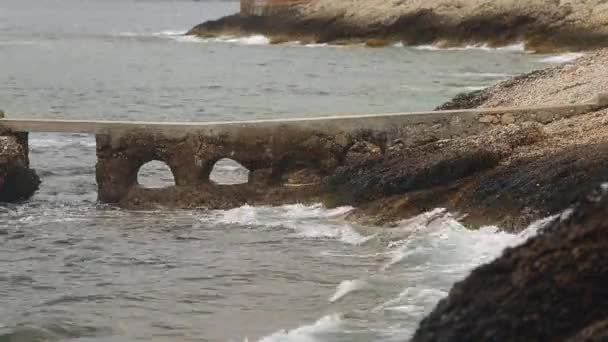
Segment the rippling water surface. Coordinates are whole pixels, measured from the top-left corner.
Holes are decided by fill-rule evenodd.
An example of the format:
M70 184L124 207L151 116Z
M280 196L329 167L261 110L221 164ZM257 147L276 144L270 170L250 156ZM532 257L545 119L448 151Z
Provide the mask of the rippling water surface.
M26 204L0 206L0 340L15 341L77 340L82 341L373 341L402 341L412 334L418 322L458 279L462 279L471 268L498 255L504 247L522 241L534 228L519 236L496 232L497 228L468 231L439 209L390 228L357 226L342 219L351 208L325 209L320 206L244 207L226 211L125 211L96 204L94 138L86 135L31 134L31 162L44 180L40 192ZM565 59L517 52L517 47L499 50L478 48L444 51L430 47L370 49L359 47L301 46L294 44L270 46L264 36L203 40L179 35L198 22L236 11L239 3L144 0L1 0L0 5L0 105L10 117L70 118L177 121L200 121L420 110L429 109L459 92L477 89L513 75ZM172 181L170 174L162 173L161 165L154 165L141 172L140 179L158 187ZM243 176L232 164L219 164L217 178L229 181Z

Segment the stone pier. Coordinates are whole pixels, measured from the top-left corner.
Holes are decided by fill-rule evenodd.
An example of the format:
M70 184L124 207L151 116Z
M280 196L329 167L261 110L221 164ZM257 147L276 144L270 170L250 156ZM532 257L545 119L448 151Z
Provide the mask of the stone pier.
M99 201L133 208L158 206L189 208L199 207L216 208L228 208L246 204L276 204L289 202L318 201L324 196L322 180L341 167L371 156L380 157L396 149L477 134L497 126L531 122L547 123L559 119L592 111L606 106L606 98L602 97L592 104L566 106L492 109L342 116L300 119L191 123L120 122L71 120L0 119L0 136L16 136L27 150L26 132L74 132L96 134L97 158L96 175ZM148 189L139 185L137 177L140 167L151 161L165 162L174 174L175 186L162 189ZM219 185L209 179L215 163L224 158L232 159L250 170L248 183L236 185Z

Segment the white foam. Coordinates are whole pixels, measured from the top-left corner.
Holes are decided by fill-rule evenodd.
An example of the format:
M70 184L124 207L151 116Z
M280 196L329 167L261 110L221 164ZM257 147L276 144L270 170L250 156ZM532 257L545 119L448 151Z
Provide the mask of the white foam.
M371 258L367 262L377 264L377 272L367 268L362 278L342 281L328 297L330 303L340 302L341 310L350 309L343 316L333 315L324 317L312 325L306 325L291 331L282 330L266 337L261 341L324 341L330 338L349 340L407 340L414 332L420 319L433 309L437 302L446 296L454 282L461 280L475 267L491 261L501 254L504 249L523 243L540 229L559 215L536 221L519 234L506 233L495 226L489 226L476 230L469 230L459 223L455 217L444 209L439 208L399 223L397 227L382 229L376 243L386 243L385 247L372 253L365 247L359 255L355 249L349 254L325 254L328 257ZM368 308L362 307L358 297L363 297L370 290L387 296L382 304ZM291 207L292 213L308 217L313 211L319 213L319 208ZM341 302L346 296L357 298L353 307L350 302ZM570 212L561 215L566 217Z
M347 295L354 292L367 288L370 285L366 281L359 279L351 280L342 281L338 286L334 294L330 297L329 301L333 303L341 299Z
M165 30L163 31L155 32L149 33L151 32L138 32L130 31L120 32L115 35L125 37L170 37L181 36L185 35L188 31L180 30Z
M270 45L270 39L263 35L253 35L246 37L236 37L228 36L213 38L204 39L203 41L208 42L212 42L227 43L243 45Z
M398 270L408 279L408 285L397 297L388 301L377 307L372 311L393 310L402 312L419 319L433 307L437 301L447 295L448 285L444 288L429 287L429 279L435 282L440 278L447 285L462 278L475 267L493 260L497 257L507 248L521 244L537 234L538 230L560 215L557 215L533 222L524 230L518 234L507 233L494 226L489 226L476 230L469 230L456 221L453 216L448 213L441 215L441 211L436 210L402 222L398 229L416 232L402 240L395 242L388 247L394 251L389 261L382 266L380 270L385 271L398 265L404 265ZM424 260L426 264L420 264L418 260ZM435 218L429 221L431 217Z
M313 48L326 47L331 46L327 43L312 43L308 44L303 45L306 47Z
M140 33L134 32L130 32L131 31L127 32L120 32L114 35L121 37L137 37L143 35Z
M353 207L340 207L328 210L321 205L309 205L296 204L277 207L255 207L247 205L229 210L213 212L211 220L217 223L245 226L263 226L273 228L286 228L293 231L294 236L309 239L331 239L340 241L347 244L356 245L363 244L375 236L364 236L351 225L343 222L342 217L352 211ZM206 220L210 218L202 218Z
M187 31L181 30L163 30L165 31L156 32L151 35L156 36L165 36L169 37L180 36L186 35Z
M513 74L503 73L481 72L466 72L462 73L458 73L454 74L454 76L466 78L505 78L514 76Z
M339 314L334 314L323 317L311 325L305 325L289 331L285 330L278 331L259 340L261 342L310 342L321 341L321 335L329 332L336 331L339 329L342 323L342 319Z
M179 42L188 43L204 43L205 41L206 40L199 37L190 35L186 36L187 35L183 35L181 36L171 36L170 38L175 41Z
M482 90L488 87L484 86L466 86L462 88L462 89L466 91L477 91Z
M324 225L321 224L317 225L304 225L297 227L291 227L299 231L295 234L301 238L316 239L333 239L338 240L347 244L356 245L361 245L375 237L373 236L364 236L357 232L351 225L346 224Z
M540 62L545 63L558 64L562 64L572 62L584 56L584 54L582 53L564 53L566 54L557 55L544 58L540 60Z
M431 45L422 45L413 47L418 50L431 51L464 51L468 50L491 51L519 52L526 52L525 46L524 42L500 47L491 47L487 44L480 44L470 45L459 47L442 47L441 44Z

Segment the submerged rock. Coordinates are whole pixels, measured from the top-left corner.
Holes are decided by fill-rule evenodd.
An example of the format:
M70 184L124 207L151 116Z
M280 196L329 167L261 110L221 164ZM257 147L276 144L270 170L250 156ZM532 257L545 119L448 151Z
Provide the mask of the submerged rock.
M523 245L508 250L498 259L473 271L471 275L453 287L446 298L440 302L429 316L422 321L412 341L604 341L608 335L608 293L605 288L608 283L608 198L607 187L603 186L542 229L538 236L532 238Z

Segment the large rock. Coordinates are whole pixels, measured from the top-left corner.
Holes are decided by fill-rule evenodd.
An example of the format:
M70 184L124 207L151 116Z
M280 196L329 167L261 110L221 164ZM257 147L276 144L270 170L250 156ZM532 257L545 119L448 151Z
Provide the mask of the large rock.
M201 24L193 28L189 33L204 36L264 34L270 36L274 41L297 40L305 42L365 43L369 46L383 46L398 41L408 44L436 44L446 46L486 43L497 46L525 42L529 49L540 51L567 49L581 49L604 46L608 44L608 30L605 24L608 11L608 4L601 0L577 1L556 1L532 0L523 2L516 0L469 0L465 1L439 0L432 1L424 0L311 0L301 2L288 10L267 11L265 15L234 15Z
M0 202L15 202L25 200L31 197L39 187L40 181L34 170L29 168L29 161L27 143L27 134L6 134L0 136Z
M446 298L440 302L429 316L422 321L412 341L416 342L431 341L605 341L608 334L608 262L608 187L603 186L551 223L536 236L521 246L507 250L500 258L473 271L471 275L453 287Z

